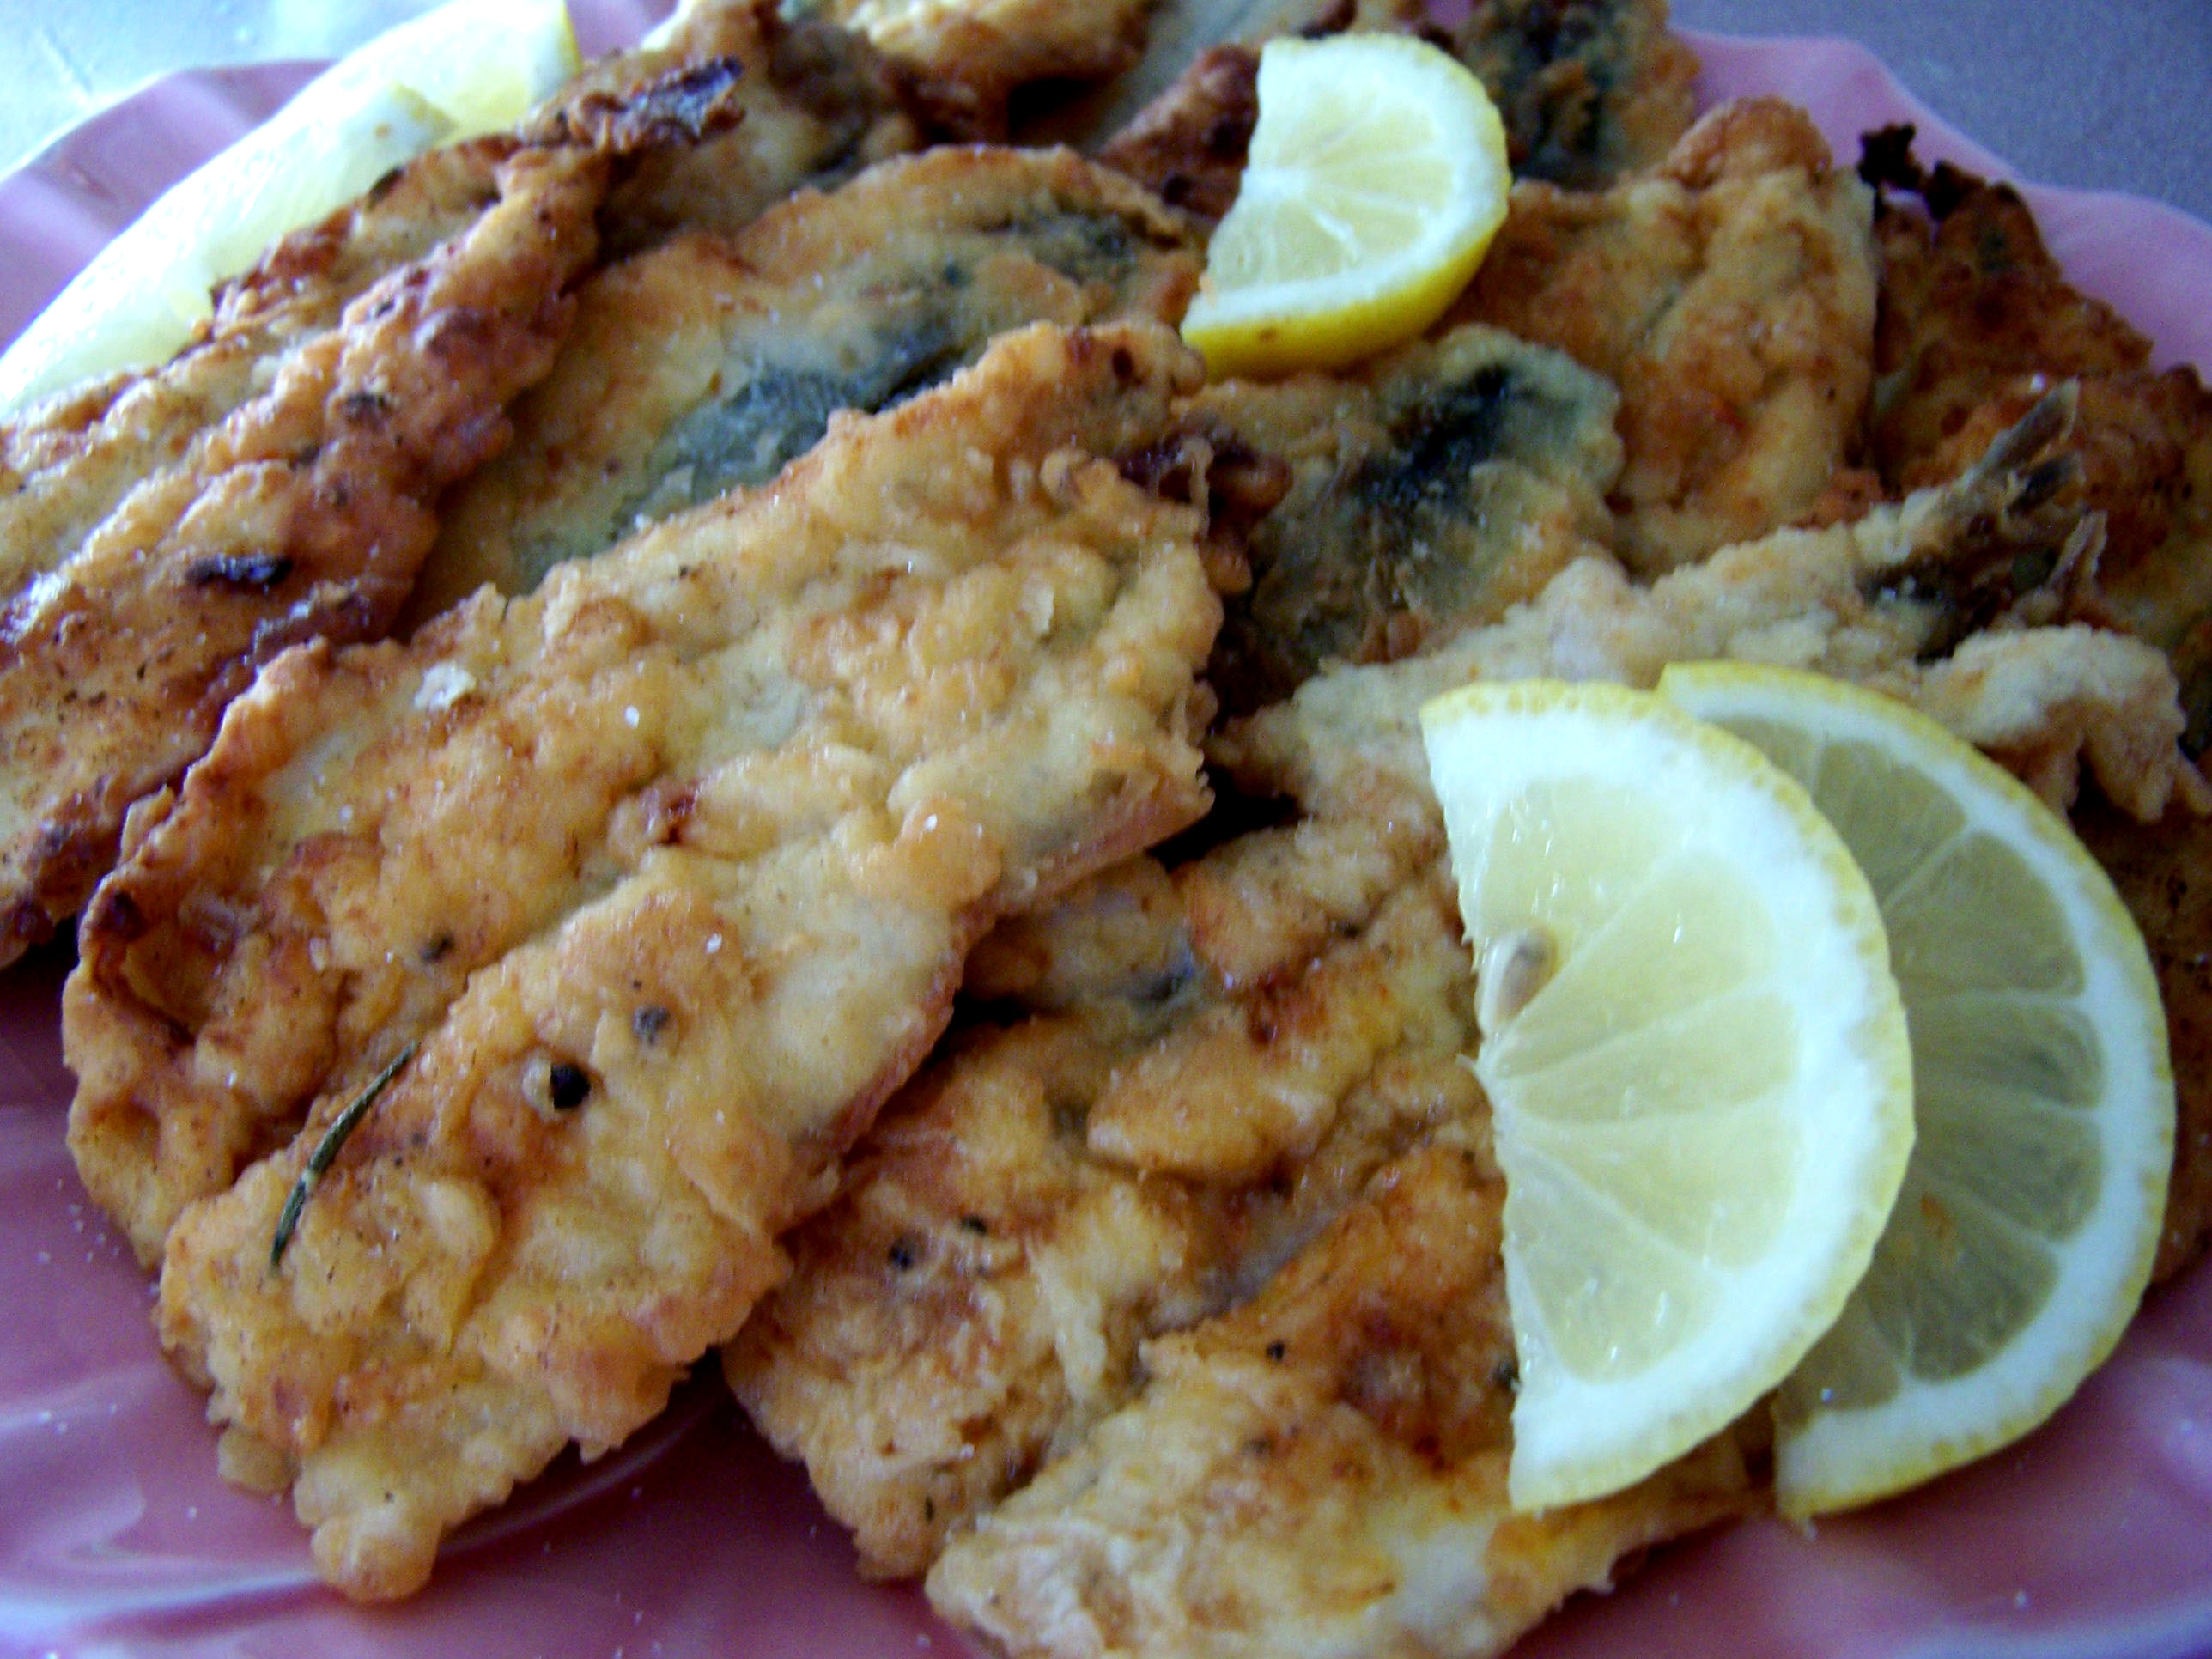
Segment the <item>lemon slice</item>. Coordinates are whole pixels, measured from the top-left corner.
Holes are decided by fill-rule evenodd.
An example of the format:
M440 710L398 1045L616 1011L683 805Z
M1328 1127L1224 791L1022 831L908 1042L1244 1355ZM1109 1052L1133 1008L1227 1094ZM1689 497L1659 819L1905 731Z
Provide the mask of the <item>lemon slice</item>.
M430 147L508 126L577 70L580 58L563 0L456 0L372 40L316 78L266 121L171 188L102 250L0 357L0 409L15 408L93 377L162 362L184 345L210 310L213 288L248 268L271 242L357 197L388 171Z
M1732 665L1668 669L1661 690L1692 713L1741 734L1804 782L1868 872L1881 902L1912 1032L1917 1141L1902 1196L1865 1279L1838 1322L1790 1380L1778 1399L1778 1498L1785 1512L1800 1516L1881 1498L2012 1441L2046 1419L2111 1351L2138 1303L2153 1261L2171 1164L2175 1109L2164 1018L2146 947L2109 880L2069 830L2013 777L1933 723L1885 697L1812 675Z
M1422 723L1478 970L1479 1077L1489 1096L1505 1182L1504 1267L1519 1364L1509 1492L1516 1508L1552 1507L1617 1490L1685 1452L1743 1413L1788 1374L1837 1316L1865 1267L1902 1178L1912 1131L1905 1024L1872 892L1841 842L1796 784L1744 742L1690 719L1657 696L1607 685L1535 682L1468 686L1425 706Z
M1259 113L1237 198L1212 239L1204 282L1182 328L1216 376L1340 365L1415 336L1445 309L1470 278L1505 216L1510 182L1504 125L1480 80L1443 52L1407 35L1346 34L1316 41L1275 40L1262 48L1257 84Z

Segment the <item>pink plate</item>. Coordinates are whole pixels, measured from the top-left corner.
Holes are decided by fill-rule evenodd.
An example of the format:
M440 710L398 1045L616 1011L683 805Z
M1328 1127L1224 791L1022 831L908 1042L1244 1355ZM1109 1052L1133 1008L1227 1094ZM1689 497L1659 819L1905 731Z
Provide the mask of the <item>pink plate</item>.
M148 1283L82 1195L62 1146L70 1081L59 1061L56 1003L67 956L56 949L0 980L0 1297L13 1333L0 1350L0 1655L550 1656L721 1655L820 1659L969 1651L911 1590L860 1583L848 1545L805 1489L746 1430L711 1375L697 1379L653 1431L590 1469L566 1464L452 1543L429 1591L396 1609L355 1610L316 1583L300 1531L283 1508L222 1486L197 1395L167 1370L147 1328ZM2172 1659L2212 1651L2212 1272L2202 1268L2154 1296L2113 1360L2050 1425L2020 1446L1913 1497L1805 1536L1778 1524L1745 1526L1668 1553L1612 1597L1583 1599L1518 1650L1528 1659L1620 1654L1788 1659ZM307 76L305 66L279 65L173 76L80 129L0 186L0 339L10 337L71 272L161 187L259 119ZM2046 235L2077 283L2115 303L2157 340L2162 359L2212 367L2212 228L2152 203L2120 196L2031 188ZM1697 38L1706 100L1774 91L1807 106L1845 156L1863 128L1905 118L1920 125L1923 151L1996 173L2003 166L1927 113L1864 51L1844 42ZM579 13L589 49L631 38L655 8L642 0L602 0Z

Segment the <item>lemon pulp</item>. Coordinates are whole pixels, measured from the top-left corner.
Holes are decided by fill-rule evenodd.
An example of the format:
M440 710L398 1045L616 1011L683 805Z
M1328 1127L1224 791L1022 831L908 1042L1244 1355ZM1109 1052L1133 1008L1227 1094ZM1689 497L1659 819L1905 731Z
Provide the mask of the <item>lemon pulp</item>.
M1834 1318L1864 1268L1902 1177L1911 1130L1905 1022L1872 894L1850 855L1797 786L1746 744L1686 718L1658 697L1607 685L1522 682L1463 688L1423 709L1424 731L1477 968L1481 1044L1474 1066L1492 1104L1498 1157L1506 1179L1504 1267L1520 1367L1509 1489L1516 1507L1547 1507L1599 1496L1638 1480L1728 1425L1788 1374Z
M1257 85L1259 113L1237 198L1212 239L1205 280L1184 320L1183 332L1217 376L1340 365L1414 336L1442 313L1465 285L1504 217L1510 183L1503 124L1480 80L1445 52L1407 35L1352 33L1316 41L1276 40L1262 48Z
M2109 881L2063 823L2008 774L1923 717L1883 696L1811 675L1736 665L1668 669L1661 690L1692 713L1737 732L1803 781L1866 871L1881 904L1911 1030L1918 1139L1902 1194L1863 1283L1778 1397L1778 1496L1786 1512L1801 1516L1876 1500L2004 1444L2045 1420L2112 1349L2139 1300L2154 1255L2172 1155L2173 1097L2162 1010L2146 948Z

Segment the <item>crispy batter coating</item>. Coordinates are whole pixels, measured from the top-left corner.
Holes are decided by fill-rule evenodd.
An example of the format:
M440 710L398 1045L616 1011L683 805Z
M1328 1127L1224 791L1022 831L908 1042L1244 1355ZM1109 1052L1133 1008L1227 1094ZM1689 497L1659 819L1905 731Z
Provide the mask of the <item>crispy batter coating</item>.
M1210 676L1227 709L1240 714L1280 698L1328 661L1379 661L1410 655L1428 641L1496 618L1577 558L1605 553L1614 534L1605 497L1620 473L1621 448L1613 424L1620 399L1610 385L1560 354L1477 325L1395 351L1346 376L1308 374L1271 384L1233 380L1210 386L1194 400L1183 421L1221 451L1233 446L1287 465L1288 491L1248 537L1253 587L1233 602Z
M2201 1259L2212 1242L2212 818L2177 804L2155 823L2141 823L2091 796L2074 813L2074 827L2106 871L2143 934L2156 971L2166 1013L2178 1109L2174 1166L2153 1282L2163 1281Z
M1166 874L1147 860L1114 872L1043 921L1053 938L994 945L1001 960L968 981L1007 990L1008 950L1097 957L1093 932L1149 912L1148 937L1108 975L1060 960L1059 973L1086 981L1066 1010L972 1038L933 1066L868 1142L836 1207L795 1236L796 1277L763 1305L726 1353L726 1370L755 1419L786 1453L805 1460L833 1513L854 1528L865 1571L893 1577L921 1573L951 1534L1137 1391L1139 1342L1221 1311L1261 1281L1395 1156L1440 1123L1471 1120L1480 1099L1458 1056L1471 1043L1469 983L1431 807L1383 855L1388 873L1318 933L1300 924L1316 889L1341 889L1350 861L1328 836L1273 841L1273 868L1253 867L1262 842ZM1260 939L1274 946L1261 974L1248 972ZM1219 913L1222 899L1249 901L1244 915Z
M1502 1183L1481 1150L1443 1134L1392 1164L1253 1300L1218 1320L1147 1345L1144 1392L948 1548L927 1579L933 1603L1013 1656L1369 1654L1401 1659L1498 1654L1575 1589L1609 1586L1620 1558L1752 1507L1756 1488L1743 1450L1726 1435L1629 1490L1598 1502L1536 1516L1511 1515L1506 1503L1511 1340L1497 1261Z
M214 313L193 342L167 364L147 373L122 375L35 410L19 422L0 427L0 586L10 592L59 565L148 474L180 462L196 439L260 391L292 346L335 323L346 305L389 271L422 258L467 228L501 197L497 170L510 147L492 140L437 150L400 170L359 201L282 240L254 267L216 291Z
M621 105L657 76L738 70L736 82L722 93L740 118L735 125L693 146L662 149L644 156L612 192L602 223L610 254L625 256L687 230L732 234L795 189L808 184L826 188L877 161L917 147L922 137L907 110L896 74L863 38L825 22L787 15L775 0L690 0L661 40L595 64L557 96L556 108L603 101Z
M7 756L0 798L0 960L9 959L73 914L113 857L122 815L134 799L173 779L206 746L224 705L278 649L307 638L375 638L392 624L434 534L439 494L505 447L507 404L545 374L574 313L569 290L599 252L602 229L619 249L657 240L677 216L752 215L805 179L832 175L915 137L865 46L825 27L786 27L765 0L717 0L696 9L668 44L597 64L526 120L518 137L482 140L425 156L320 225L292 235L221 295L211 324L170 366L65 398L0 435L0 528L6 543L0 707Z
M1616 491L1625 558L1639 574L1654 574L1797 520L1822 495L1852 454L1871 386L1876 275L1868 189L1849 173L1832 168L1825 143L1802 111L1765 99L1718 108L1699 121L1658 170L1595 194L1516 185L1507 221L1452 318L1485 321L1559 349L1620 385L1626 469Z
M2106 516L2106 542L2094 572L2093 615L2148 639L2174 655L2191 715L2191 750L2212 740L2212 395L2189 366L2153 372L2150 342L2105 305L2073 289L2044 246L2029 210L2010 186L1987 183L1946 165L1926 173L1911 160L1910 128L1870 136L1862 171L1887 186L1875 222L1884 260L1876 365L1882 390L1871 422L1872 457L1890 488L1904 490L1950 479L2058 378L2079 382L2079 414L2070 446L2081 465L2088 503Z
M916 94L933 123L962 138L1000 138L1006 134L1009 100L1022 88L1041 82L1080 82L1103 79L1133 64L1144 44L1146 15L1153 0L805 0L805 12L863 35L913 79Z
M1364 0L1360 3L1273 7L1228 2L1214 9L1224 15L1174 32L1176 50L1190 34L1211 44L1106 142L1099 157L1148 185L1170 203L1217 221L1234 201L1257 115L1255 82L1261 36L1291 28L1312 35L1350 29L1413 31L1437 40L1480 78L1500 111L1515 175L1577 190L1596 189L1661 161L1692 125L1696 58L1669 27L1667 0L1477 0L1457 22L1438 30L1424 0Z
M688 234L602 271L580 291L578 321L552 372L517 408L514 446L445 501L441 539L427 562L411 611L430 617L488 582L505 593L528 592L554 564L599 550L641 526L737 487L763 483L819 438L836 410L884 408L942 380L975 359L994 335L1036 320L1073 325L1131 316L1176 321L1197 280L1199 260L1188 227L1119 176L1064 152L943 149L884 163L829 195L803 191L732 239Z
M847 419L774 490L702 507L512 602L485 596L401 647L295 652L265 672L181 789L134 815L130 854L91 906L65 1008L67 1052L81 1079L70 1134L88 1186L163 1267L160 1325L173 1358L213 1392L231 1468L291 1489L325 1576L356 1597L401 1595L422 1583L440 1535L576 1441L589 1453L616 1444L660 1408L672 1383L784 1271L775 1236L829 1194L837 1158L937 1038L969 945L991 920L1183 826L1206 802L1191 735L1206 708L1194 685L1220 615L1196 546L1199 515L1128 483L1108 457L1156 440L1196 362L1158 327L1012 334L973 371L885 416ZM271 1256L286 1197L362 1080L413 1053L314 1187L288 1249Z
M564 290L590 258L609 159L593 148L504 144L476 147L498 199L456 236L375 281L330 326L271 338L268 356L242 337L232 371L247 397L185 440L180 458L135 480L82 538L17 586L0 618L0 959L10 958L74 913L113 857L124 813L135 799L174 778L209 743L225 704L269 657L301 638L374 638L395 615L434 537L436 493L504 442L503 405L547 369L572 310ZM278 250L279 266L301 252L296 242ZM199 377L188 351L180 378ZM140 448L126 428L119 446Z
M1477 0L1464 20L1450 28L1452 51L1486 82L1504 119L1515 174L1577 189L1596 189L1662 161L1693 122L1696 57L1670 29L1667 0Z
M1473 1044L1471 983L1417 726L1420 703L1467 678L1555 675L1650 683L1668 660L1732 655L1796 661L1901 694L2053 788L2084 750L2110 790L2154 817L2185 778L2172 677L2155 652L2110 633L2022 625L1922 660L1948 625L1942 586L1896 586L1902 569L2008 565L2080 529L2079 494L2040 477L2066 411L2056 398L1960 483L1845 527L1783 532L1640 587L1605 559L1580 562L1507 618L1395 665L1333 670L1214 739L1212 757L1245 794L1292 802L1293 821L1244 834L1170 872L1140 861L1000 931L971 957L966 989L986 1006L1039 1011L953 1048L893 1106L836 1201L790 1238L795 1271L725 1352L732 1383L774 1442L807 1467L874 1572L930 1572L933 1600L1016 1654L1326 1650L1349 1629L1373 1652L1491 1654L1577 1587L1606 1582L1624 1554L1760 1502L1760 1430L1750 1425L1618 1499L1540 1517L1509 1518L1504 1489L1511 1383L1486 1104L1457 1057Z

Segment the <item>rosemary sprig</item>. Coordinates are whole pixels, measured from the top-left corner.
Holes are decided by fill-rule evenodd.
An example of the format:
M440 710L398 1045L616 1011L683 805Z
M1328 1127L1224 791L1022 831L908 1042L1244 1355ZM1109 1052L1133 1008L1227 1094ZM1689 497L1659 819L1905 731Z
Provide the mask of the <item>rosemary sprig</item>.
M305 1168L291 1188L276 1223L270 1255L270 1268L276 1268L295 1233L307 1201L344 1144L372 1106L416 1054L420 1041L410 1041L337 1115L307 1158Z

